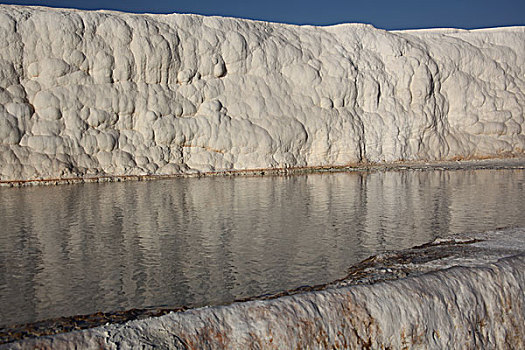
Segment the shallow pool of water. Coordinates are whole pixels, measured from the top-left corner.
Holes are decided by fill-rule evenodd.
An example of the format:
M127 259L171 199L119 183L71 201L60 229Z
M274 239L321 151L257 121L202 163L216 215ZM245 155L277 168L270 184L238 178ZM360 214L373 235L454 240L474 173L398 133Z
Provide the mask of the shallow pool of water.
M0 188L0 325L29 322L63 316L155 306L195 306L230 302L234 299L327 282L343 277L351 265L373 254L387 250L408 248L452 233L483 231L500 227L525 226L524 199L525 170L472 170L434 171L357 172L290 176L190 178L140 182L70 185L50 187Z

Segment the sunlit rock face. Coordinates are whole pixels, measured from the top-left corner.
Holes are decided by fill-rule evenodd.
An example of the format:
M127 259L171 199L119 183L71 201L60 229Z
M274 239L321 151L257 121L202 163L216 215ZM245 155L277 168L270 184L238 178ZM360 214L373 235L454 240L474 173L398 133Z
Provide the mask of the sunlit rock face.
M188 15L140 15L110 12L91 12L10 6L0 6L0 180L10 180L107 175L168 174L231 169L332 166L369 162L458 159L523 154L525 139L523 132L525 97L525 27L469 31L441 30L388 32L357 23L327 27L295 26L237 19Z

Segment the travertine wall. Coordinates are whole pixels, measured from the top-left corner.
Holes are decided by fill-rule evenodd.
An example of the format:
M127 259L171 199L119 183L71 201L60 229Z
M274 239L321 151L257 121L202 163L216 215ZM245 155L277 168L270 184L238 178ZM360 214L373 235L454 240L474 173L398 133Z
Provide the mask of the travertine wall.
M337 166L363 162L383 162L524 155L525 137L523 131L525 99L525 27L470 31L446 30L388 32L357 23L326 27L296 26L235 19L189 15L140 15L109 12L87 12L1 5L0 10L0 180L139 174L168 174L214 170L311 166Z

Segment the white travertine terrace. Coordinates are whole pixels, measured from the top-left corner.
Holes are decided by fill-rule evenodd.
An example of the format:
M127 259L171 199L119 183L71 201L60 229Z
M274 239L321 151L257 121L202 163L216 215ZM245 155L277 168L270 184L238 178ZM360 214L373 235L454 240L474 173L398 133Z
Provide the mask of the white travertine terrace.
M379 268L365 266L361 271L369 275L391 276L359 285L346 285L344 280L320 290L267 300L256 300L224 306L195 309L122 324L112 324L90 329L31 339L0 345L0 349L149 349L158 347L168 349L462 349L523 349L525 345L525 248L522 228L490 232L473 236L482 242L460 240L435 242L433 247L412 249L398 255L389 253L395 264L380 264L389 259L389 255L376 257L370 262L379 262Z
M139 15L103 11L93 12L1 5L0 13L0 181L116 175L149 175L266 168L337 166L368 162L425 161L509 156L524 156L525 137L523 133L525 97L525 27L515 27L468 31L451 29L389 32L360 24L345 24L327 27L297 26L237 19L191 15Z

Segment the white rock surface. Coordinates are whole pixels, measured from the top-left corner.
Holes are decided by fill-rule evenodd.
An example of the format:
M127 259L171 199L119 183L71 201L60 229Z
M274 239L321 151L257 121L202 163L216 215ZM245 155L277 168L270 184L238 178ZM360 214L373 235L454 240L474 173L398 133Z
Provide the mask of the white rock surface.
M262 168L338 166L364 162L382 162L455 159L522 155L525 148L524 122L525 94L525 27L518 27L468 31L458 30L436 30L389 32L360 24L346 24L328 27L296 26L227 18L186 15L139 15L104 11L94 12L0 5L0 181L109 175L160 174Z
M373 278L366 284L348 286L342 281L318 291L298 294L269 300L258 300L217 307L201 308L123 324L108 325L92 329L26 340L4 345L0 348L21 349L137 349L165 348L178 349L371 349L523 349L525 345L525 261L523 236L525 229L511 229L474 236L484 241L475 243L461 239L450 243L439 241L427 247L416 248L397 254L390 253L367 260L353 275L361 273L365 276L393 273L398 276L382 277L375 283ZM400 278L401 270L409 274L409 278ZM374 267L375 262L386 269Z

